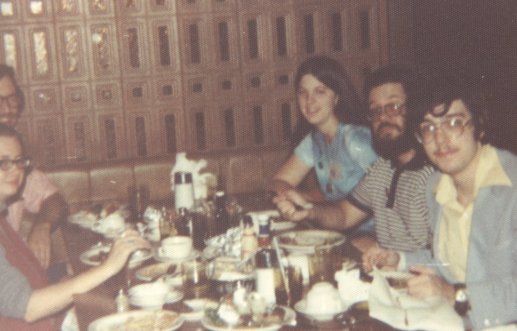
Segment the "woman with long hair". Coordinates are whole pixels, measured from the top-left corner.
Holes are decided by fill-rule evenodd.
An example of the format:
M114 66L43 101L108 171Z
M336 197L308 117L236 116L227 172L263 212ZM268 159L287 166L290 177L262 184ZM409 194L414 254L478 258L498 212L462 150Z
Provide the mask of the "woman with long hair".
M360 107L359 99L349 79L342 66L335 60L325 56L318 56L307 59L299 66L294 81L299 109L303 116L300 127L305 128L305 132L301 141L294 150L294 152L275 174L270 184L270 188L281 196L286 190L294 190L314 167L321 193L319 197L303 192L308 201L326 200L333 201L344 198L364 175L366 170L377 157L372 147L370 130L363 126L348 124L347 118L359 111Z

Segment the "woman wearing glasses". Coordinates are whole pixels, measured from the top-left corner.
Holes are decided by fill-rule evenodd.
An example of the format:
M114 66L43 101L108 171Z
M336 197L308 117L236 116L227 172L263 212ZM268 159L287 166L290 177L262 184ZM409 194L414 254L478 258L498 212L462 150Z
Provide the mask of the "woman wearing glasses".
M55 323L53 316L72 303L72 295L86 292L97 286L115 274L123 268L130 253L137 249L150 248L149 244L135 233L129 232L119 239L115 241L108 257L104 263L68 280L48 286L46 274L34 255L6 221L5 214L7 205L18 192L26 174L26 170L30 163L25 154L20 136L15 130L0 123L0 321L1 329L10 330L54 330L59 328Z
M311 169L315 169L323 199L327 201L334 201L344 198L364 175L366 170L377 157L372 147L370 130L365 127L348 124L344 120L360 109L360 103L351 83L344 70L338 62L328 57L320 56L308 59L300 65L295 77L295 84L298 106L303 116L301 126L304 136L292 154L275 175L270 186L279 195L298 186L307 175ZM304 197L309 201L314 201L322 200L320 196L316 196L303 192Z

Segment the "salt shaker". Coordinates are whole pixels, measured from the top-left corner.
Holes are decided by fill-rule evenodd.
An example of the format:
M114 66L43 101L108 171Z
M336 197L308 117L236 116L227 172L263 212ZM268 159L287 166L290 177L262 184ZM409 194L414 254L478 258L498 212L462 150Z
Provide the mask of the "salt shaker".
M174 173L175 195L175 207L177 211L181 208L185 208L189 210L193 207L194 203L193 178L192 173L188 172L179 171Z
M116 298L115 299L116 308L118 313L121 313L129 311L129 302L128 298L124 292L124 290L122 289L120 289Z

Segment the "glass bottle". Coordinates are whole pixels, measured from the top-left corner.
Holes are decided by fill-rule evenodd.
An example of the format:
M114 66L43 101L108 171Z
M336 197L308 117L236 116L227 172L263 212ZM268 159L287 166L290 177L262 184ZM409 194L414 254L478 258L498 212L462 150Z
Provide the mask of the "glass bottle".
M270 248L266 248L258 251L255 256L256 270L256 291L265 299L267 304L271 305L276 304L288 304L288 296L285 289L278 259L274 250Z
M123 289L120 289L115 300L116 308L118 313L121 313L129 311L129 301L127 295L125 294Z
M252 217L246 214L243 219L243 230L241 240L241 260L245 260L256 252L258 248L258 242L257 237L255 232Z
M193 228L192 221L192 217L189 212L187 208L179 208L178 213L178 218L176 221L176 228L178 235L183 236L188 236L192 237L192 226Z
M271 243L270 221L270 220L269 216L265 215L259 215L258 218L259 228L258 239L258 243L259 247L264 248L270 247Z
M215 207L215 216L214 214L215 222L215 234L217 235L225 233L229 228L228 224L228 220L229 216L226 207L226 195L224 191L217 191L215 195L215 199L214 203Z

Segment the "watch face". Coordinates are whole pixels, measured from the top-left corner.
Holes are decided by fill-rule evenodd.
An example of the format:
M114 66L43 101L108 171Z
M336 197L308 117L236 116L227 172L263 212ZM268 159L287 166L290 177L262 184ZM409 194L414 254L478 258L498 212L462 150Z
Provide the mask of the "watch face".
M458 302L464 302L468 301L468 299L467 294L465 289L459 289L456 291L456 295L455 300Z

